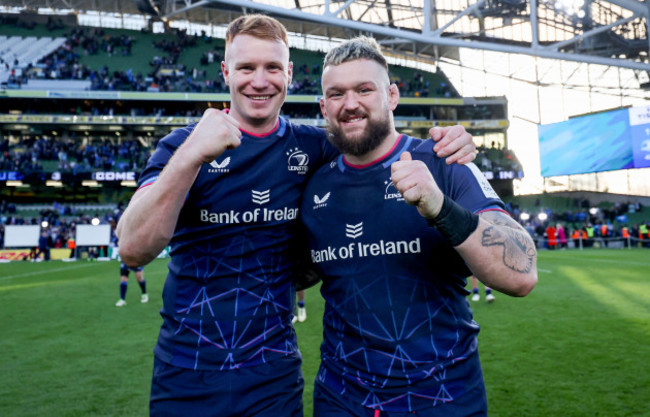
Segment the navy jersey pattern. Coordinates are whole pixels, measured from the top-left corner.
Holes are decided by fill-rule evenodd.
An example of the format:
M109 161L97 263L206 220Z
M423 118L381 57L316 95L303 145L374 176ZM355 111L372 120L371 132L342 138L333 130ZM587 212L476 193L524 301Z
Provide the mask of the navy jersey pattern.
M291 245L298 219L300 197L309 176L321 165L336 155L321 129L293 124L280 118L276 128L266 135L255 135L243 132L239 148L226 151L215 160L202 166L182 208L170 246L169 272L163 290L162 324L154 354L162 361L181 368L209 370L225 370L258 365L297 352L296 336L291 321L293 294ZM192 132L195 124L174 131L160 141L139 180L140 188L153 183L174 152Z
M324 340L321 347L321 367L316 379L331 390L369 408L400 412L408 412L448 402L483 383L477 352L478 327L466 300L466 278L470 273L463 260L448 242L420 216L415 207L408 205L392 183L390 166L406 150L427 165L443 193L472 212L502 208L503 204L475 165L448 165L433 153L434 142L402 135L391 152L381 160L368 166L351 167L340 156L316 172L307 186L301 206L301 216L307 230L311 259L323 276L321 292L326 301L324 319Z

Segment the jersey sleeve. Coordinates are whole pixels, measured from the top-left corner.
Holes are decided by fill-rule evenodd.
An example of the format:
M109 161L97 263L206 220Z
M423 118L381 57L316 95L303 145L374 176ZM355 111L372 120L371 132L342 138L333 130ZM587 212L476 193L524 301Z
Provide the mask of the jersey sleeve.
M472 163L464 165L459 165L455 164L450 168L452 181L446 194L456 202L474 213L487 210L494 209L505 210L505 205L501 200L488 181L476 165Z
M138 180L138 189L142 188L153 183L166 165L173 154L189 135L192 131L196 124L192 124L183 128L177 129L173 131L159 141L154 152L147 161L147 165L142 172Z
M490 209L505 210L505 206L486 178L474 163L463 165L455 164L447 165L443 159L437 157L433 152L433 140L426 140L413 152L419 155L416 159L421 159L426 163L442 192L463 207L475 213Z

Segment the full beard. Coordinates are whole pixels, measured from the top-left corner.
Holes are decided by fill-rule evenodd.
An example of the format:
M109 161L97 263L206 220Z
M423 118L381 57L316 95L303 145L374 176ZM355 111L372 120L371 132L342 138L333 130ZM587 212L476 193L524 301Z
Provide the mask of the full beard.
M391 125L388 117L376 120L369 119L366 127L358 138L352 139L346 135L339 126L328 126L328 139L333 146L343 154L359 157L364 155L374 150L381 145L384 140L391 132Z

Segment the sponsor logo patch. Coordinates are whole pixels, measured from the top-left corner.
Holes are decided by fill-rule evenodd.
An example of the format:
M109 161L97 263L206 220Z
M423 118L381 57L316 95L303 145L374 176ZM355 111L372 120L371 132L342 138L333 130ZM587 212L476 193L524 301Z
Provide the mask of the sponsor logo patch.
M308 164L309 162L309 155L298 148L291 148L286 154L288 158L287 161L287 167L289 171L298 173L298 174L302 175L306 174L309 168Z
M229 166L231 161L231 157L229 156L225 158L220 162L218 162L215 160L209 163L210 167L207 172L214 173L226 173L230 171L231 170L227 167Z

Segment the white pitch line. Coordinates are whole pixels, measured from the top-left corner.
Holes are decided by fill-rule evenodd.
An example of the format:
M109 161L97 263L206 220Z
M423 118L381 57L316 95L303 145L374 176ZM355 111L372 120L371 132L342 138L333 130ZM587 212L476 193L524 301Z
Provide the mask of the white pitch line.
M585 258L587 259L591 262L612 263L620 264L622 262L621 260L607 259L589 258ZM639 262L624 260L625 265L633 265L646 266L650 266L650 263L644 262Z
M615 263L619 264L623 261L616 259L607 259L585 256L577 258L572 258L572 260L587 261L592 262L611 263ZM650 262L640 262L624 260L625 264L629 265L650 266ZM550 256L546 255L544 258L557 260L561 260L568 259L560 256Z
M92 266L97 264L93 263L87 263L89 264L74 265L74 266L50 269L39 271L13 275L2 277L1 276L0 280L7 280L11 279L18 278L33 276L45 274L50 274L48 273L63 271L77 269Z
M552 273L552 271L550 270L538 268L536 269L540 272L548 273Z

